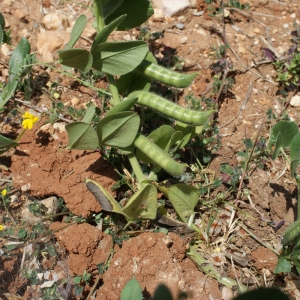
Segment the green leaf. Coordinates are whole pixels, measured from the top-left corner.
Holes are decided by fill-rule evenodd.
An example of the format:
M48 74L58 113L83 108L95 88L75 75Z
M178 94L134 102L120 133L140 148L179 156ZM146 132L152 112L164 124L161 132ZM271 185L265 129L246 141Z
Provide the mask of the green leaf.
M277 288L268 288L260 287L258 289L243 293L235 298L233 299L236 300L264 300L268 299L277 300L287 300L290 298L289 297Z
M106 116L108 116L112 114L120 112L129 111L134 105L137 102L138 98L127 98L120 102L112 108L107 112Z
M2 92L0 95L0 102L1 100L0 107L0 112L1 112L5 109L3 108L5 104L13 95L17 87L18 83L18 79L17 77L10 81L8 82L2 90Z
M300 160L300 132L298 132L293 138L290 145L290 155L291 161Z
M281 256L279 256L277 264L274 271L272 272L275 274L283 273L287 273L291 271L291 266L290 262L283 257Z
M191 137L193 132L194 132L194 126L188 125L184 123L177 121L175 126L175 130L178 131L182 132L182 137L180 141L178 141L177 148L180 149L184 147L189 141Z
M121 293L121 297L120 300L143 300L142 288L140 286L136 278L134 277L129 281L127 282Z
M68 134L69 140L68 144L68 148L72 149L85 150L96 150L99 146L99 142L97 134L95 130L88 124L84 122L74 122L66 125L66 130Z
M276 140L278 133L281 132L281 141L278 147L282 147L282 148L286 147L290 145L293 138L298 132L298 127L296 123L295 122L285 121L280 121L274 125L271 131L269 146L272 146Z
M93 63L93 67L98 70L112 75L122 75L132 71L132 70L136 68L145 57L149 49L147 43L140 41L128 41L126 42L107 42L102 44L97 47L95 52L93 56L94 60Z
M106 19L108 15L109 15L114 11L122 4L124 0L112 0L110 1L106 1L108 2L103 5L103 15L105 19Z
M27 231L24 229L20 229L18 232L18 239L23 239L27 237Z
M291 162L291 174L293 178L296 178L297 174L297 168L299 164L300 160L294 160L292 161Z
M274 149L274 151L272 155L272 159L275 160L278 156L281 148L282 142L282 135L280 131L279 131L276 137Z
M82 277L80 276L76 276L78 277L73 277L73 280L75 284L79 284L81 281Z
M140 119L138 115L133 112L118 112L120 113L115 113L105 117L98 123L97 128L97 132L99 139L100 143L109 146L113 147L126 148L132 144L137 134L139 127L140 123Z
M289 226L285 231L283 235L283 237L282 242L281 242L283 246L287 246L289 245L296 240L298 240L300 237L300 219L298 219Z
M126 92L128 94L137 90L140 90L149 91L151 86L151 82L152 80L144 76L141 76L134 71L136 70L133 70L133 71L121 76L117 82L116 83L118 90L120 94L124 94ZM155 58L151 52L148 52L144 60L150 63L157 64L156 58Z
M160 148L166 152L168 152L169 148L167 147L170 141L172 136L175 131L171 126L167 125L163 125L157 129L153 131L147 136L149 140L155 144ZM149 158L146 154L144 154L141 150L137 149L136 154L137 158L145 162L149 163L153 163L153 160Z
M114 20L121 15L126 14L127 16L125 20L117 27L117 30L128 30L136 27L142 24L146 21L153 15L154 11L151 2L147 0L138 0L138 4L136 0L124 0L124 2L112 13L106 18L106 23L109 23Z
M165 285L161 284L159 284L154 293L153 299L151 300L173 300L172 294L171 293L169 289Z
M0 27L0 47L2 45L3 41L3 31L1 25Z
M91 48L91 52L93 56L98 57L96 56L101 56L100 52L101 51L97 49L98 46L106 41L109 36L124 19L125 19L126 15L122 15L103 28L97 35L94 40Z
M22 38L17 47L13 52L13 53L9 61L9 81L12 81L19 78L21 73L22 72L23 62L26 57L26 56L30 54L30 48L31 50L30 44L26 38Z
M60 63L69 67L78 69L82 71L83 72L87 72L91 69L93 62L93 58L92 54L88 51L84 49L69 49L67 50L62 50L58 51L59 55L59 61Z
M121 207L117 201L109 194L105 188L98 183L92 180L86 178L85 183L86 185L89 190L100 204L102 209L109 212L112 212L124 215L126 217L127 217L125 213L123 212Z
M140 190L131 197L123 209L124 213L128 216L128 221L134 221L142 219L155 219L157 210L157 190L155 186L151 185L147 185L147 186Z
M73 47L77 41L80 37L87 23L87 19L85 15L80 15L76 20L74 26L73 26L69 42L67 44L64 48L66 50L73 48Z
M171 186L168 192L168 196L175 210L179 216L182 221L187 222L190 215L194 213L194 209L197 204L199 200L199 191L194 187L189 185L183 184L177 184L172 186Z
M4 31L5 25L5 20L2 14L0 12L0 25Z
M89 107L88 107L84 116L82 120L82 122L89 124L90 124L94 116L96 108L94 104L92 102Z
M0 135L0 147L1 151L3 149L7 149L18 146L19 145L18 143L7 138L2 135Z

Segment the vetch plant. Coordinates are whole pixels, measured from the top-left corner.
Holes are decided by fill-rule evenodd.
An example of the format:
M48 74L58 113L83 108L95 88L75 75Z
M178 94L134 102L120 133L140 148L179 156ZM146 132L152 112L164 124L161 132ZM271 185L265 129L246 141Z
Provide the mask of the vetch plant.
M127 0L117 2L110 0L93 1L92 7L96 23L97 33L90 50L73 48L84 28L87 21L85 16L80 16L76 21L71 34L70 40L66 47L59 52L59 60L61 64L74 68L86 73L93 69L100 71L105 75L108 82L111 95L110 103L112 107L106 114L94 127L90 125L96 110L96 106L90 105L81 121L71 123L65 126L69 137L68 147L72 149L93 150L109 147L116 148L121 153L127 157L138 182L138 190L123 207L99 184L89 179L86 180L86 185L99 202L104 210L117 213L123 215L128 223L138 221L142 219L155 219L157 212L157 190L161 190L169 198L180 218L186 222L194 213L194 209L199 199L199 191L192 186L184 184L177 184L167 188L159 184L157 174L162 169L174 176L181 176L189 165L174 160L172 156L176 150L184 147L190 139L200 133L213 111L195 111L180 106L159 96L149 92L153 80L168 86L184 88L191 84L197 73L184 74L169 70L158 65L147 44L143 41L107 42L108 36L115 30L129 30L145 22L153 13L152 4L147 0L141 0L134 2ZM165 115L172 120L174 126L162 125L147 136L143 135L140 128L140 117L134 110L137 105L149 107L159 114ZM148 168L147 175L142 170L140 161Z
M295 180L297 184L298 196L298 207L297 220L288 227L285 231L281 242L283 247L276 267L273 273L290 272L291 270L291 262L294 264L299 274L300 274L300 223L300 176L298 173L297 168L300 163L300 133L298 130L298 126L295 122L289 121L280 121L272 127L269 144L269 148L273 147L273 154L272 158L276 159L281 153L290 166L292 176ZM286 148L289 148L289 156L286 152Z

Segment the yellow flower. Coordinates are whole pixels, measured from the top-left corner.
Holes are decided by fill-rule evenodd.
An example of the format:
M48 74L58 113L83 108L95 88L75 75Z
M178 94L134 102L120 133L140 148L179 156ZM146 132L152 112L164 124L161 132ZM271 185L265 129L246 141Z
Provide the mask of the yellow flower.
M1 192L2 197L3 196L7 195L7 190L5 189L4 188Z
M32 125L35 124L38 120L38 116L35 116L31 114L26 111L24 115L21 117L23 117L23 121L22 124L24 129L30 129L34 126Z
M1 232L4 228L4 227L1 223L0 225L0 230Z

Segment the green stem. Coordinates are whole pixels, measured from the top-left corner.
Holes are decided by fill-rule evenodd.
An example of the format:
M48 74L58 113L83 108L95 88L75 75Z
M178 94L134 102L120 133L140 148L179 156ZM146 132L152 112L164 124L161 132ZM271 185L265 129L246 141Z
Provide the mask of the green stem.
M300 219L300 183L299 179L296 178L297 184L297 189L298 199L297 198L298 202L297 200L298 210L297 219Z
M291 164L291 162L289 158L285 152L281 147L280 150L284 157L288 163L290 166Z
M18 142L24 134L26 131L26 129L23 129L23 130L20 134L16 139L15 142Z
M98 32L102 31L105 26L104 18L103 13L102 5L101 1L97 0L94 0L94 6L93 6L96 22L97 20L97 30ZM112 95L112 105L114 106L120 102L121 102L119 95L118 90L115 83L115 79L114 79L113 75L105 73L107 80L109 84L109 88Z
M209 263L201 256L193 246L190 246L188 252L187 250L187 254L191 260L195 263L199 270L203 272L209 276L216 279L218 282L232 289L232 288L237 287L242 293L247 291L247 287L240 283L228 277L223 277L214 267L214 266Z
M138 181L138 187L139 189L143 187L143 186L147 184L145 184L141 183L146 180L145 176L142 171L139 163L136 157L132 151L131 153L127 155L130 163L134 172L135 175Z

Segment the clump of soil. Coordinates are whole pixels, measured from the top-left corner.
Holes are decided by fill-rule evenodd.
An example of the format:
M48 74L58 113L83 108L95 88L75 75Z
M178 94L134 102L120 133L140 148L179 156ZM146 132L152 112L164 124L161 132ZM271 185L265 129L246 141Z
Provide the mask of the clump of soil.
M35 131L27 131L22 138L21 143L12 158L11 171L13 175L13 181L14 187L25 192L29 192L34 197L42 198L51 195L57 195L65 200L67 207L72 213L86 217L92 212L99 212L101 209L100 205L87 189L84 183L85 178L89 178L99 183L113 195L111 188L117 179L117 175L113 168L104 161L99 152L91 151L73 150L71 151L66 148L68 142L67 133L48 124Z

